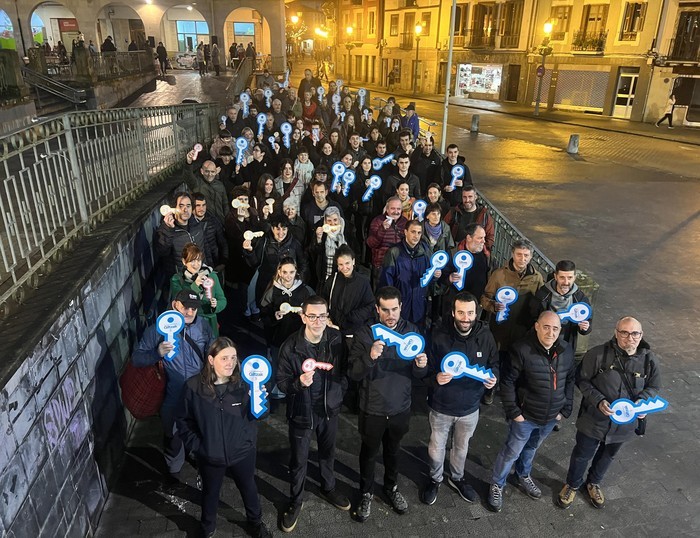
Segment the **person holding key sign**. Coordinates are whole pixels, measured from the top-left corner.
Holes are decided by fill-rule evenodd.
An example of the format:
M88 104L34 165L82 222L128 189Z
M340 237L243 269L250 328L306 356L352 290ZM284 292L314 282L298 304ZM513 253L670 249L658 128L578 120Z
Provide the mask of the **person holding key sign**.
M323 498L340 510L350 510L350 502L336 487L334 472L335 452L338 417L347 385L347 356L343 338L339 331L328 326L329 315L327 302L321 296L312 296L303 301L301 317L305 326L287 338L280 348L278 373L276 379L278 386L287 396L287 415L289 427L290 455L289 469L290 483L290 502L281 519L281 527L284 532L291 532L296 527L304 500L304 491L310 445L314 433L317 439L321 492ZM332 364L332 369L313 369L307 372L302 366L309 357L318 362Z
M658 396L661 386L659 367L660 358L643 338L642 324L634 317L623 317L617 323L613 337L606 343L589 349L583 358L577 378L577 385L582 395L581 410L576 423L576 443L571 456L566 481L558 496L557 503L561 508L567 508L573 503L577 490L585 483L589 500L594 507L603 508L606 498L600 486L607 471L623 444L632 438L634 433L643 436L646 425L644 416L638 414L638 419L626 424L615 424L609 417L614 413L610 405L617 399L624 398L635 402Z
M238 353L235 345L228 337L219 337L210 346L202 372L187 380L178 413L177 424L186 448L197 456L199 474L202 478L202 496L201 529L204 536L212 536L215 531L220 491L226 473L233 478L242 498L248 523L254 537L267 537L272 535L262 520L262 510L255 481L257 430L256 420L251 414L251 399L248 386L242 382Z

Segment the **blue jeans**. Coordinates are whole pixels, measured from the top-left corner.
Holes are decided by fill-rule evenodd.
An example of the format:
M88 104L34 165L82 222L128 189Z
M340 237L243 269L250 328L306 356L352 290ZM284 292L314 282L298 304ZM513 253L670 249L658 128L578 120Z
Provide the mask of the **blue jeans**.
M455 417L439 413L431 409L429 415L429 421L431 429L431 434L428 449L430 473L431 479L437 482L442 482L446 449L450 429L454 426L453 443L450 452L450 475L452 479L458 481L462 479L470 440L476 428L479 417L479 410L462 417Z
M536 451L542 443L552 431L557 421L553 420L544 425L539 425L533 422L526 420L522 422L511 421L507 438L505 444L497 456L492 474L492 482L500 487L504 486L509 473L514 462L516 475L520 477L529 476Z
M581 432L577 432L576 437L576 444L571 455L570 464L567 476L567 484L574 489L578 489L584 482L584 474L591 459L593 460L589 470L586 482L594 484L600 484L603 479L605 474L623 443L606 443L587 436Z

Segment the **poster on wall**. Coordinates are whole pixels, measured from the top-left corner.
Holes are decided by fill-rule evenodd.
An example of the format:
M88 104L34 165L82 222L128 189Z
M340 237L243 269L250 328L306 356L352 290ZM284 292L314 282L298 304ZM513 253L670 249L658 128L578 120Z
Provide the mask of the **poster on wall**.
M458 64L455 86L455 96L468 97L470 93L489 94L497 96L500 90L502 75L502 65L474 64Z

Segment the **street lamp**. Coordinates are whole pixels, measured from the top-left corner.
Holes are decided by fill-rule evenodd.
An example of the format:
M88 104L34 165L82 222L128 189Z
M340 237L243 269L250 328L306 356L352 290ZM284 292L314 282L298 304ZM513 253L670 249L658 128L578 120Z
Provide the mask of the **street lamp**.
M419 47L420 37L423 28L420 23L415 26L416 44L416 55L414 72L414 76L413 95L415 96L417 92L418 84L418 79L419 71L418 67L419 51Z
M354 47L354 43L352 41L352 36L355 29L351 26L346 27L346 32L348 39L346 43L346 47L348 52L348 58L347 67L348 67L346 75L347 81L347 86L350 87L351 71L352 71L351 64L351 51Z
M544 77L546 57L553 52L550 43L550 38L553 27L552 22L546 21L543 28L545 36L537 51L542 57L541 65L537 67L538 87L534 113L535 116L539 116L539 112L541 99L542 81Z

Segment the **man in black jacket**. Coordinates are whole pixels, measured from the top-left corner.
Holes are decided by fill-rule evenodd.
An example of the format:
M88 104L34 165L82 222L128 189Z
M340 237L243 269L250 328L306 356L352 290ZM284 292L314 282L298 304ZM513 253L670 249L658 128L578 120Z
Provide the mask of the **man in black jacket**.
M463 479L469 441L475 431L479 417L479 404L485 388L492 388L496 383L499 374L498 353L495 341L486 323L477 320L479 311L478 300L470 292L460 292L455 298L451 316L445 319L442 325L433 330L430 362L431 374L427 382L429 389L428 401L431 432L428 450L431 481L420 496L423 503L431 505L435 502L443 475L446 446L450 430L454 427L453 441L450 453L450 464L448 482L466 502L474 502L477 498L476 491ZM464 353L470 364L492 369L494 376L484 383L465 376L455 380L452 375L440 371L442 359L453 351Z
M559 339L561 328L559 316L552 311L545 311L539 317L533 330L510 347L508 364L504 365L501 383L501 395L506 417L510 422L508 437L497 457L494 465L488 499L488 508L499 513L503 503L503 489L512 466L515 464L515 471L520 487L533 499L541 498L541 491L530 476L536 450L551 432L558 420L571 414L573 403L575 369L573 351L567 343Z
M434 139L430 135L423 144L420 150L412 153L410 159L410 172L416 175L419 179L421 192L426 194L429 183L439 182L441 178L441 165L442 159L440 155L434 148Z
M370 325L359 329L355 334L349 361L349 375L352 380L361 382L359 407L358 428L362 441L360 452L360 501L356 514L358 521L365 522L370 515L374 484L375 459L382 444L385 470L384 481L384 490L394 510L401 515L408 511L408 503L397 488L398 460L401 439L408 432L411 409L412 378L423 379L427 374L427 354L420 353L411 361L402 359L394 346L386 347L383 341L374 339ZM401 294L398 289L388 286L379 289L376 293L378 322L400 334L418 331L416 326L401 318Z
M309 449L313 433L316 433L322 495L331 504L342 510L350 510L350 501L337 491L334 473L335 449L338 417L347 385L347 361L344 341L340 332L327 326L328 318L328 305L321 296L311 296L303 302L301 315L304 327L287 339L280 348L277 381L279 387L287 396L287 416L289 424L290 456L289 472L290 476L290 505L283 515L281 527L284 532L290 532L295 528L302 507ZM301 367L310 358L318 362L333 365L329 371L326 366L307 371Z
M571 456L566 482L557 499L560 507L567 508L573 503L577 489L582 486L587 467L586 489L591 503L595 508L603 508L605 501L600 485L608 469L624 442L630 439L638 426L637 420L619 426L609 419L613 412L610 406L617 399L624 398L634 401L656 397L661 388L661 379L659 369L659 358L650 348L649 344L644 340L641 323L633 317L624 317L618 321L613 338L606 343L590 349L584 357L577 375L577 384L582 394L581 410L576 423L576 443ZM645 420L645 415L639 415L638 419Z
M185 192L179 192L174 195L175 203L174 207L176 211L166 214L156 232L157 237L156 246L156 251L159 257L163 258L162 263L163 270L168 280L174 274L182 269L182 250L187 243L195 243L205 254L206 264L213 265L210 253L205 240L203 227L193 215L193 205L192 196Z

